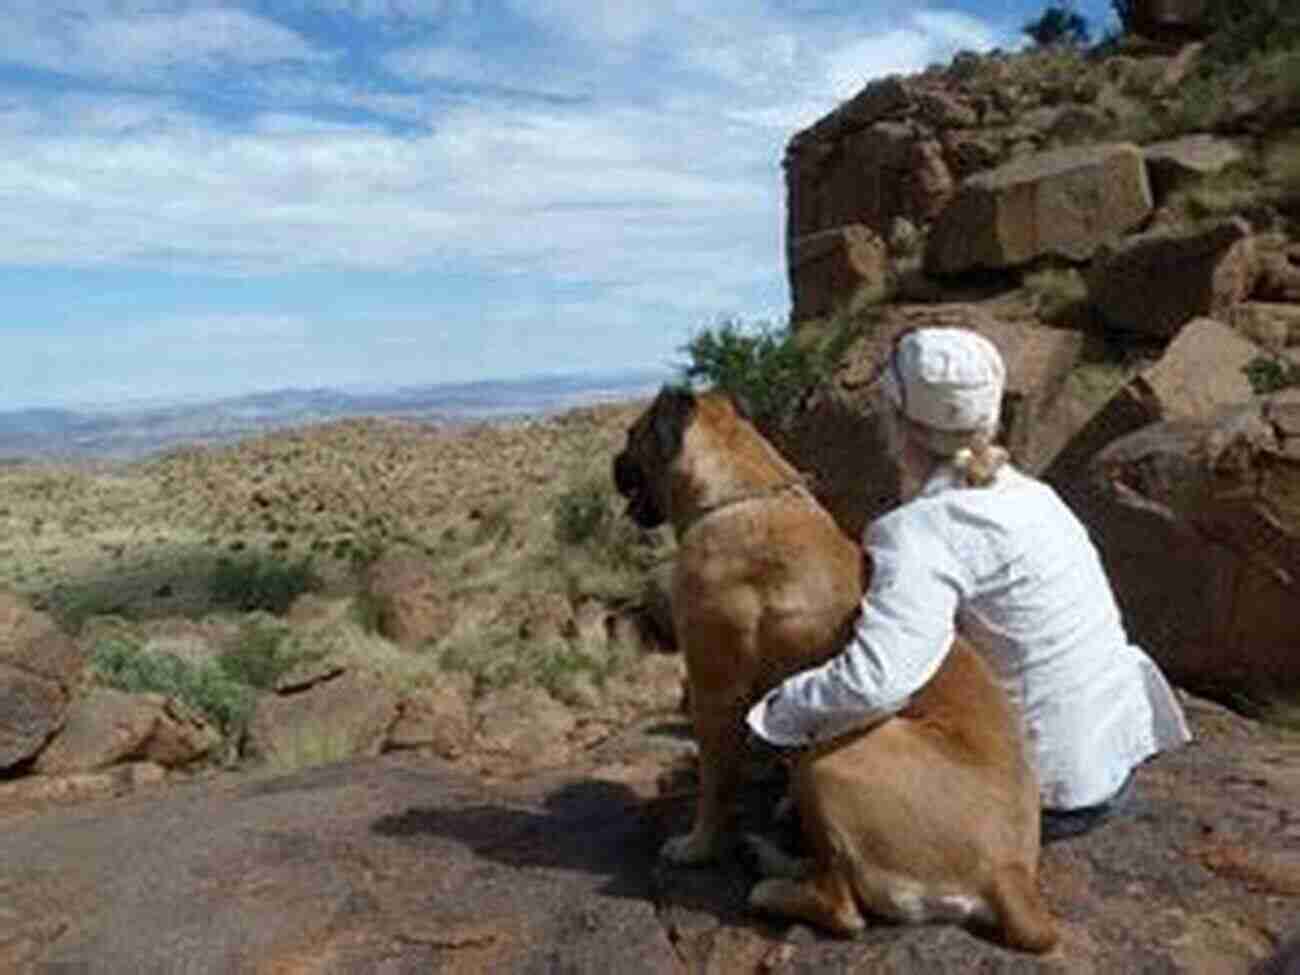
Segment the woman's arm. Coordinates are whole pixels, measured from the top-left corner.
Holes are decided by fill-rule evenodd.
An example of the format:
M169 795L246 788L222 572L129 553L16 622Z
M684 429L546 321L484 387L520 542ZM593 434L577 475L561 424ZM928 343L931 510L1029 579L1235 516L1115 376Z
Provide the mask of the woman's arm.
M962 590L962 572L945 543L921 515L905 506L870 526L866 540L872 563L872 576L854 632L844 649L824 664L790 677L750 709L748 722L752 730L764 740L781 747L797 747L830 739L871 723L900 709L934 675L950 648L955 634L955 619Z

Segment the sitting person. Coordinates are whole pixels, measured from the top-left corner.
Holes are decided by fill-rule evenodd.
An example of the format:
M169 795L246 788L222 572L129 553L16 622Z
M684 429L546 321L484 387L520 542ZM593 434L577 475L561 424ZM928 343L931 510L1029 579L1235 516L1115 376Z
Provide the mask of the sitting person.
M994 344L971 330L929 327L901 334L881 375L887 440L899 470L903 504L868 526L864 540L873 571L853 634L841 652L824 664L790 677L750 708L748 723L753 733L777 748L801 747L861 728L895 713L937 671L958 629L978 647L1020 712L1040 786L1044 841L1086 831L1125 804L1134 767L1158 752L1179 746L1191 738L1179 704L1153 660L1129 642L1099 555L1082 524L1049 486L1017 470L992 440L998 425L1006 369Z

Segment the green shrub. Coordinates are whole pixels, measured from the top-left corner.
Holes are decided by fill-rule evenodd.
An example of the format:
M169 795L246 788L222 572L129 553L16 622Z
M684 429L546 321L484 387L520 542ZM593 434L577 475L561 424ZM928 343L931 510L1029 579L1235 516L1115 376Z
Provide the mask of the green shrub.
M336 552L342 551L343 555L347 558L354 573L359 574L363 573L382 555L388 544L382 534L371 531L363 533L359 538L345 538L336 543Z
M1132 30L1135 10L1138 0L1111 0L1111 6L1123 30L1127 32Z
M605 532L616 515L611 505L612 493L608 476L586 478L569 487L556 496L552 508L556 540L563 545L584 545L596 539Z
M99 642L92 651L90 660L92 669L106 686L132 693L150 692L175 697L202 714L228 738L239 738L254 707L254 694L250 687L232 678L215 663L192 664L174 655L165 653L153 654L124 639L107 639Z
M82 583L57 583L48 595L48 610L63 627L74 633L78 632L87 620L93 617L110 615L127 616L132 615L133 609L120 591L99 581Z
M729 393L742 402L760 427L781 422L795 413L807 395L830 376L854 340L860 335L863 319L859 316L841 315L833 318L819 336L810 326L806 335L796 335L791 327L762 322L747 324L737 320L726 320L713 329L701 329L682 349L690 359L681 369L687 381L700 381Z
M1028 22L1021 28L1038 46L1082 46L1088 43L1090 32L1087 19L1072 8L1073 4L1068 0L1058 0L1047 6L1039 18Z
M1267 356L1257 356L1244 366L1242 370L1246 375L1256 395L1262 395L1293 387L1300 386L1300 365L1280 358Z
M1062 323L1082 305L1086 303L1088 296L1087 286L1081 274L1074 269L1044 269L1027 275L1024 280L1024 288L1034 297L1037 313L1045 322Z
M528 569L538 588L554 588L557 582L570 597L594 596L616 602L631 598L641 588L643 575L655 558L663 538L659 533L646 533L621 514L622 500L617 494L608 471L602 470L578 476L558 492L550 501L554 545L540 547L528 562Z
M1207 221L1243 213L1262 200L1262 195L1259 178L1251 170L1241 167L1234 167L1202 179L1185 189L1176 190L1170 197L1168 202L1171 207L1180 210L1192 221Z
M349 609L349 616L363 632L369 634L376 634L380 632L383 618L383 607L378 597L368 589L362 589L353 596Z
M1209 73L1188 78L1180 87L1176 98L1164 123L1164 135L1173 136L1188 132L1211 130L1223 107L1221 89L1222 81L1217 74Z
M313 567L310 557L291 562L253 554L239 558L223 558L218 561L213 573L210 586L212 599L217 605L243 612L261 610L277 614L285 613L296 598L304 593L318 591L322 586L322 580Z
M243 685L261 690L271 690L282 676L299 663L318 656L295 645L287 628L251 621L243 626L234 645L221 653L216 660L217 666L226 677Z
M514 505L508 500L499 500L478 511L474 517L475 527L470 540L472 545L481 545L489 542L500 543L508 540L513 536L515 529L513 514Z

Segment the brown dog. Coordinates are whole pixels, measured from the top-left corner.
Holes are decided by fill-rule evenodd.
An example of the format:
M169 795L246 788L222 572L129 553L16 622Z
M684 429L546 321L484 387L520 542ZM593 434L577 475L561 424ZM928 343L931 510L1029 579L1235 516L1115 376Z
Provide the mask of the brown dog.
M662 854L677 863L700 863L720 853L741 764L746 708L787 675L823 661L844 646L865 585L862 553L802 486L799 475L721 394L665 388L628 431L626 448L614 460L614 479L633 519L647 528L669 521L679 541L672 595L675 632L686 659L694 727L700 750L700 794L693 830L666 843ZM755 843L764 872L786 874L759 882L749 898L757 908L802 918L846 934L865 926L858 903L879 914L908 921L971 920L996 926L1010 945L1042 952L1056 943L1055 926L1041 904L1036 885L1039 838L1038 786L1023 753L1017 722L1002 691L974 650L959 639L938 672L905 710L870 729L809 750L794 769L792 784L812 861L793 862L761 840Z

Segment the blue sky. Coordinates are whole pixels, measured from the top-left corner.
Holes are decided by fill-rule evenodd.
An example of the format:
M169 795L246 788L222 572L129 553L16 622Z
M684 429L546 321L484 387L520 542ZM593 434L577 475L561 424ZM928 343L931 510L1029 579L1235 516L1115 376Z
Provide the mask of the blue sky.
M672 365L691 332L728 316L782 320L789 309L783 252L782 150L790 136L882 73L916 71L957 51L1020 44L1020 25L1043 10L1044 2L832 0L644 0L300 0L200 3L176 0L0 0L5 27L0 59L0 408L118 403L143 398L206 397L294 386L377 387ZM1109 0L1077 2L1098 33L1110 20Z

